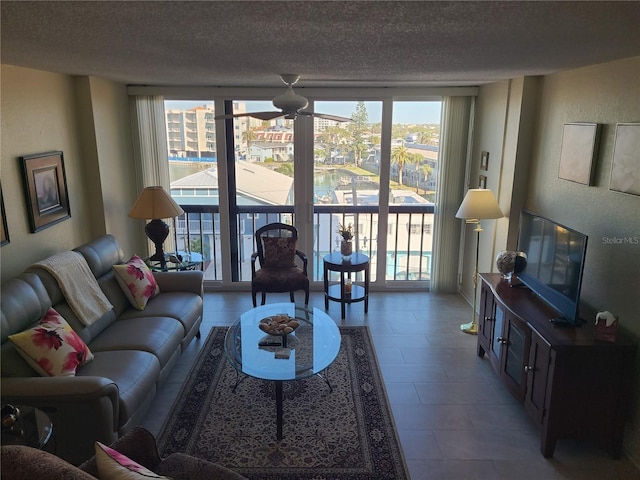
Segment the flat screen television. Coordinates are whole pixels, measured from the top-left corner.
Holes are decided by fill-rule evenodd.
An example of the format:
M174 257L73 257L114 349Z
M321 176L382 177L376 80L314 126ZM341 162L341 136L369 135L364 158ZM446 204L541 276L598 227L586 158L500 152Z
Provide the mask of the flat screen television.
M527 254L527 261L524 270L518 273L518 279L555 310L559 316L550 319L553 323L576 326L580 324L579 310L580 294L588 236L525 209L522 209L520 217L518 244L518 250Z

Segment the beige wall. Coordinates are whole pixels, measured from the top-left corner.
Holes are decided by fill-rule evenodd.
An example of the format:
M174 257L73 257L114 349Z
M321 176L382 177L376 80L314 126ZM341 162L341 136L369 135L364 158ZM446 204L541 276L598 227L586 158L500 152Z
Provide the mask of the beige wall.
M581 298L600 310L608 310L617 315L622 326L640 339L640 197L613 192L608 189L610 176L616 124L624 122L640 122L640 57L632 59L579 69L544 77L541 87L540 112L532 154L532 165L526 207L575 229L589 236ZM595 186L587 186L558 179L559 158L561 149L563 125L571 122L595 122L603 125L600 147L596 165ZM640 465L640 391L636 375L636 393L633 419L625 446L628 453L634 452L634 461ZM604 239L626 237L637 239L638 243L616 244ZM640 375L640 358L636 369Z
M480 271L495 271L494 258L498 250L516 247L513 233L521 202L527 208L586 234L589 238L582 293L582 300L601 310L608 310L619 316L621 325L637 340L640 336L640 243L615 244L603 239L616 238L640 238L640 197L613 192L608 190L616 123L640 121L640 57L520 81L502 82L481 87L477 100L471 178L477 179L480 150L491 151L488 185L498 196L502 208L511 218L511 228L507 219L486 222L480 246ZM597 157L595 186L586 186L558 179L558 173L563 125L571 122L595 122L603 125L600 149ZM634 382L636 390L632 418L628 426L625 450L640 466L640 387L636 378L628 380ZM468 299L472 296L471 264L475 251L475 239L466 238L464 268L461 290ZM523 199L517 200L516 189ZM640 373L640 357L636 369Z
M21 272L28 265L49 255L80 244L91 239L89 220L92 214L85 199L90 186L86 184L82 156L77 134L78 128L76 93L73 77L3 65L1 71L1 162L0 179L2 184L8 227L11 243L0 249L1 268L3 281ZM30 232L22 173L19 156L46 152L55 150L63 151L70 206L71 218L34 234Z
M146 239L143 231L144 221L130 219L127 214L138 195L133 156L132 137L128 98L125 85L119 84L96 78L90 78L89 83L96 143L97 162L95 166L96 190L100 192L101 209L104 213L106 232L116 236L126 256L136 253L141 255L147 250Z
M105 233L112 233L118 237L126 254L140 251L144 234L141 228L125 215L136 198L128 103L125 86L102 80L70 76L11 66L1 65L1 156L0 179L2 186L9 234L11 242L0 249L0 261L2 282L20 273L30 264L47 256L79 245ZM71 218L37 233L30 232L21 168L19 156L55 150L63 151L70 205Z

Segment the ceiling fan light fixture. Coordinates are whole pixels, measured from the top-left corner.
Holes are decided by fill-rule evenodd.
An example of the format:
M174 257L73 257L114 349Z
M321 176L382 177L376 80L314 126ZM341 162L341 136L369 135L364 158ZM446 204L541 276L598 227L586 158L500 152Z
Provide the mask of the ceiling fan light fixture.
M282 110L287 113L296 112L307 107L308 105L308 101L305 97L298 95L294 93L291 85L287 85L287 90L284 94L276 96L272 101L273 105L277 108Z
M287 86L286 92L272 99L273 106L280 111L251 112L241 113L216 115L213 119L230 119L240 117L250 117L259 119L264 121L282 117L291 120L295 120L298 115L316 117L338 122L349 122L353 119L335 115L316 113L302 110L308 106L309 102L305 97L295 94L292 87L299 80L299 75L295 74L281 74L281 79Z

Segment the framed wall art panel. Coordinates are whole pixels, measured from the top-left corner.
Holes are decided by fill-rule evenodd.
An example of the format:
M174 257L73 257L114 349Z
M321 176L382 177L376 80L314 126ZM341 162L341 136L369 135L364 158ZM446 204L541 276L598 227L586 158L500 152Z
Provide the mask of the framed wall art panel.
M562 179L586 185L592 185L599 144L601 125L593 123L572 123L564 125L558 177Z
M70 218L70 211L63 157L63 152L50 152L40 154L20 157L22 165L28 213L30 222L31 232L34 233Z
M609 190L636 195L640 195L640 123L621 123L616 126L615 140Z

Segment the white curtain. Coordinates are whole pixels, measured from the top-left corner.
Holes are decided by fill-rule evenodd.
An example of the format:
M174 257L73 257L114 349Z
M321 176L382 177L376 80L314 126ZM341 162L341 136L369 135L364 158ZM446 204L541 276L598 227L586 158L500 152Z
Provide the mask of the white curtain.
M165 119L164 96L134 96L131 105L131 113L133 129L134 149L134 156L136 163L136 175L138 194L147 186L161 186L170 193L170 183ZM175 242L174 235L170 233L169 237L164 242L164 252L175 252ZM169 223L174 229L173 219ZM149 242L150 252L153 244Z
M469 128L472 111L471 107L472 101L471 97L458 97L445 97L443 104L442 126L438 176L437 182L438 190L436 200L434 226L434 261L432 267L430 290L434 292L453 293L457 291L457 277L461 227L463 221L454 216L463 200L465 171L470 144Z

